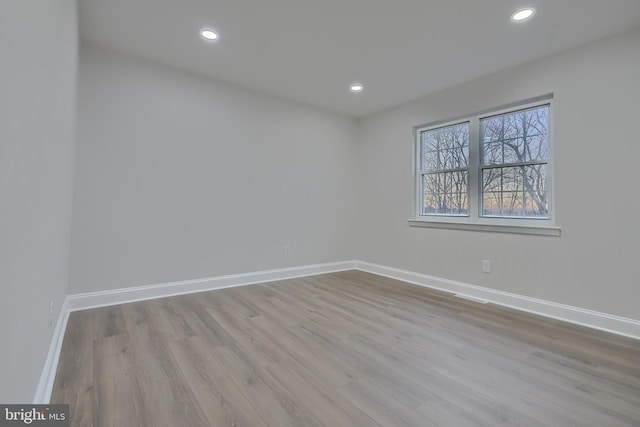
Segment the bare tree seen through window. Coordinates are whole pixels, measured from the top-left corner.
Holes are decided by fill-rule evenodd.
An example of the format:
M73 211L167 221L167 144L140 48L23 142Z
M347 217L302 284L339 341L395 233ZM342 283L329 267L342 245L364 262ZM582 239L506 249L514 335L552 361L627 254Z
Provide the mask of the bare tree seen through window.
M469 122L428 130L421 132L422 200L422 214L427 215L468 215L469 141Z
M549 218L548 187L547 182L549 155L548 126L549 122L549 106L543 106L486 118L480 121L481 134L482 216L528 217Z

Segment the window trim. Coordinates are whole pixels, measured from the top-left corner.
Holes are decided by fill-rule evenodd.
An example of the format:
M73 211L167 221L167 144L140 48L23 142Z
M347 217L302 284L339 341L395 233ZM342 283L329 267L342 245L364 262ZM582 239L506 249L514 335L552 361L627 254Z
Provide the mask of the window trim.
M412 214L408 224L413 227L443 228L461 230L482 231L553 236L560 236L562 230L555 222L555 187L554 164L553 117L553 93L516 102L450 119L436 121L413 127L413 149L412 170L414 177L413 181ZM543 106L549 105L549 133L548 188L550 207L548 218L526 218L481 216L482 203L479 185L481 181L480 146L480 120L502 114ZM458 124L469 121L469 181L468 185L469 197L468 216L423 215L420 207L422 185L421 180L422 176L420 163L421 159L421 131Z

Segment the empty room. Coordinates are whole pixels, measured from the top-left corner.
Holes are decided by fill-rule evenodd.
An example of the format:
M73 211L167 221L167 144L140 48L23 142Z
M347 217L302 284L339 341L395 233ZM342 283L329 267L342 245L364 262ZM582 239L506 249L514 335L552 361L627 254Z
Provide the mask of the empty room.
M0 425L288 427L640 426L640 190L638 177L640 100L640 4L637 0L495 1L266 0L6 0L0 8L0 398Z

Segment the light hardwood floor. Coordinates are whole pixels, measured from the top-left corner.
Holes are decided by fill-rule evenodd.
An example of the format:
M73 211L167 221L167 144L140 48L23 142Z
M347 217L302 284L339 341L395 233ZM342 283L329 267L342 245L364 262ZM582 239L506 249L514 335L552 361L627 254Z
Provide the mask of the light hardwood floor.
M590 426L599 427L640 426L640 342L516 311L456 298L452 295L361 272L351 271L74 312L69 319L51 402L71 404L72 426L238 426L258 427L317 426L427 426L463 427L468 426Z

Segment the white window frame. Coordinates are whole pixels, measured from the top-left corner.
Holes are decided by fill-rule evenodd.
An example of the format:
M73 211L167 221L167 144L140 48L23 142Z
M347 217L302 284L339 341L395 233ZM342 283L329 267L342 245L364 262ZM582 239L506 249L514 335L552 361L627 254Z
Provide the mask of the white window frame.
M562 230L555 222L554 176L553 129L553 94L542 96L476 113L442 121L434 122L414 127L414 147L413 170L414 175L413 210L409 225L416 227L443 228L462 230L498 232L555 236L560 236ZM480 158L480 120L494 116L542 106L549 106L549 127L548 132L549 153L547 181L548 198L550 205L548 218L508 217L482 216L482 198L480 184L482 180ZM423 215L421 205L422 198L421 141L421 133L424 131L464 123L469 121L469 149L468 216L454 215Z

